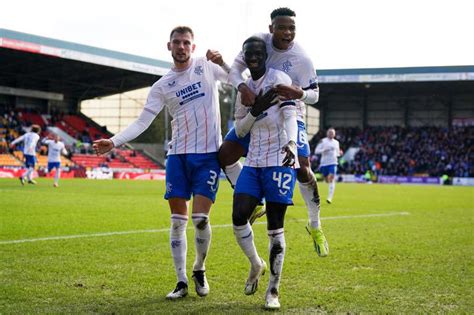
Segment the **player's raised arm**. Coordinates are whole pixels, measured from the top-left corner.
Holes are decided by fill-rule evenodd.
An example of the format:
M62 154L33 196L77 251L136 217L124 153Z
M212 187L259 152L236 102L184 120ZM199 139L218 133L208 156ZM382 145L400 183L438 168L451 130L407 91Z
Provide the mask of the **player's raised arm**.
M226 64L222 56L219 51L209 49L206 54L206 59L218 65L227 73L229 73L231 68Z

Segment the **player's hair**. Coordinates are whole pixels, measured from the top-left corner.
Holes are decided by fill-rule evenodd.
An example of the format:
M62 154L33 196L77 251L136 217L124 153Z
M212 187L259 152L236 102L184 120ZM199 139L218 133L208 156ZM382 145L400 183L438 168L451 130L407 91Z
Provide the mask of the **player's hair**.
M31 131L37 133L39 133L41 131L41 127L38 125L35 124L31 126Z
M278 16L283 16L296 17L296 13L292 10L286 7L280 7L282 8L278 8L272 11L270 17L271 15L271 20Z
M248 38L243 42L242 47L243 50L243 46L248 43L253 42L258 42L262 44L265 49L266 49L266 45L265 41L261 38L256 36L252 36Z
M194 34L191 28L187 26L178 26L174 28L173 28L170 34L170 40L171 38L175 32L178 33L182 34L189 33L191 34L192 39L194 39Z

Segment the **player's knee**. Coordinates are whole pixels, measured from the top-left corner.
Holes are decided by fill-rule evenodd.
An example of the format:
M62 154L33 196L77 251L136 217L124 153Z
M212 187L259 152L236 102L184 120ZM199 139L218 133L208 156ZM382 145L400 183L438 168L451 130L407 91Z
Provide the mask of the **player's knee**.
M224 141L219 150L218 155L218 156L219 163L222 169L226 166L231 165L238 161L243 154L243 150L239 144L231 141Z
M197 217L199 218L194 218L192 219L194 227L199 230L204 230L208 227L209 223L209 218L207 217Z
M187 219L176 219L172 218L171 221L171 237L178 237L182 235L185 232L187 224Z
M234 209L232 215L232 219L233 225L237 226L241 226L247 224L248 220L247 216L245 215L243 211L241 211L238 209Z
M275 230L280 229L284 227L284 218L286 211L287 205L283 204L275 203L267 203L267 226L268 230Z

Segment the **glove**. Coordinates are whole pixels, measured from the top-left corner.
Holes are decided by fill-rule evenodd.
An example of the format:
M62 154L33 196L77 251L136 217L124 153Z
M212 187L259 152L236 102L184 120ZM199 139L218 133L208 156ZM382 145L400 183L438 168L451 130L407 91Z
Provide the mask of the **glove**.
M285 153L286 155L283 160L282 164L283 166L292 167L295 165L297 153L297 147L295 142L291 140L287 144L282 147L282 149L281 153Z
M278 103L277 95L275 90L273 88L269 90L263 95L262 96L263 91L261 89L259 94L255 97L255 102L250 112L252 116L257 117L263 112L272 106Z

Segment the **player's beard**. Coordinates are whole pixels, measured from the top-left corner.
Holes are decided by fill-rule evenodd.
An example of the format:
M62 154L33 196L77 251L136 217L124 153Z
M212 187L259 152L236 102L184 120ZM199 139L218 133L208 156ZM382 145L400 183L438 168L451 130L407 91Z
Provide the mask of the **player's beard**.
M174 55L176 54L172 54L172 56L173 60L177 63L184 64L188 62L190 58L190 55L188 55L184 60L182 59L178 59L181 58Z

